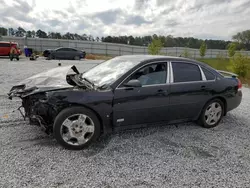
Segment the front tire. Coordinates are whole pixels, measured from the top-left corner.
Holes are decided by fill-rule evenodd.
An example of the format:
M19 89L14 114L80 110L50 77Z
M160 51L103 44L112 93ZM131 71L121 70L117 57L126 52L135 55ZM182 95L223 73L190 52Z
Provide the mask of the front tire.
M80 56L76 56L75 55L74 60L80 60Z
M99 138L101 130L101 125L99 120L97 116L90 110L83 107L71 107L73 108L69 108L65 109L59 113L55 119L53 128L53 132L54 136L58 143L67 149L74 150L80 150L87 147L88 146Z
M49 60L55 59L55 57L51 54L49 54L47 58Z
M214 99L214 100L209 101L204 107L198 120L198 124L202 126L203 127L208 128L212 128L217 126L220 122L223 116L224 112L224 105L222 101L218 99Z

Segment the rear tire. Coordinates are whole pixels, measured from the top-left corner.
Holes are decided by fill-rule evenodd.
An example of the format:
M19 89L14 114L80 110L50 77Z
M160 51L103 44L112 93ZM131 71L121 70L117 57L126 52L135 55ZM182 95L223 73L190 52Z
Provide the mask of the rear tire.
M55 59L53 58L55 57L51 54L49 54L47 58L49 60Z
M75 55L74 60L80 60L80 56L76 56Z
M205 128L212 128L217 126L220 122L223 116L224 112L224 105L222 101L218 99L214 99L210 101L209 101L204 107L202 111L198 120L198 124Z
M58 143L64 147L64 148L72 150L80 150L87 147L92 143L96 141L99 137L101 132L101 125L99 120L95 113L90 110L83 107L71 107L73 108L69 108L65 109L59 113L55 119L53 128L53 132L54 136Z

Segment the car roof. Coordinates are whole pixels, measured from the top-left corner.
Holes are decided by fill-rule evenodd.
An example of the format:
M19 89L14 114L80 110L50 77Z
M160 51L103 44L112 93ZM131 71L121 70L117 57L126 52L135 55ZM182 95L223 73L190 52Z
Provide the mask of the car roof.
M55 49L67 48L70 49L76 49L72 47L59 47Z
M124 55L122 56L117 56L121 59L124 60L128 59L126 60L134 60L139 61L143 63L143 62L147 62L161 60L174 61L178 61L176 62L181 61L179 62L183 61L192 62L200 65L207 66L207 64L191 59L186 58L182 57L167 56L161 55Z
M17 42L10 42L4 41L0 41L0 43L8 43L9 45L9 43L13 44L17 44Z
M216 74L218 74L216 70L214 68L207 64L202 62L197 61L197 60L181 57L170 56L158 55L121 55L123 56L118 56L115 58L120 58L122 60L127 60L140 62L142 62L138 64L141 65L151 62L156 61L174 61L178 63L178 61L181 62L188 62L196 64L200 66L205 67L209 70Z

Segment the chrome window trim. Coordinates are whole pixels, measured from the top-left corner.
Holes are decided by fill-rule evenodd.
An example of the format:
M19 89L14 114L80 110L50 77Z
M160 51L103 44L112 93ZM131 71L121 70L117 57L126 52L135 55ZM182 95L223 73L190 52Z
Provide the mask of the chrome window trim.
M216 80L208 80L204 81L202 80L200 81L192 81L184 82L170 83L173 85L182 84L186 84L199 83L204 83L213 82Z
M199 64L191 62L181 61L171 61L170 64L170 70L171 68L170 72L171 76L170 81L171 84L187 84L194 83L211 82L215 82L216 80L217 79L211 80L207 80L205 75L202 69ZM172 63L175 63L173 62L184 63L191 64L195 65L199 67L202 78L202 80L198 81L193 81L181 82L177 82L175 83L174 80L173 70Z
M200 67L205 76L205 74L204 72L203 69L207 70L210 73L214 76L215 79L212 80L207 80L207 78L206 79L207 81L214 81L217 80L217 76L212 72L205 67ZM205 77L206 77L206 76Z
M137 71L142 68L146 66L151 64L162 63L167 63L167 69L168 67L167 72L167 74L169 73L169 66L170 62L167 60L163 61L156 61L147 63L143 65L135 70L121 81L115 89L115 90L120 89L126 89L129 87L120 87L121 84L128 78ZM167 75L166 82L164 83L166 84L157 84L151 85L141 86L144 87L149 87L163 85L169 85L169 75Z
M170 83L174 83L174 78L173 73L172 62L170 62Z
M167 77L166 84L169 84L170 82L170 62L169 61L165 62L167 63Z
M198 66L200 70L201 76L203 81L206 81L207 80L205 75L201 67L200 66L199 64Z

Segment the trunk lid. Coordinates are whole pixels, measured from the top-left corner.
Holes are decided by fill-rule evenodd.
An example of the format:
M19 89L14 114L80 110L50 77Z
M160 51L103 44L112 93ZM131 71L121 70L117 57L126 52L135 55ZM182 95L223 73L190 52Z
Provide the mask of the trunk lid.
M216 71L220 73L220 76L221 74L224 78L229 79L231 79L237 81L237 85L239 91L240 90L242 89L242 83L240 79L239 79L237 74L231 72L219 70Z

